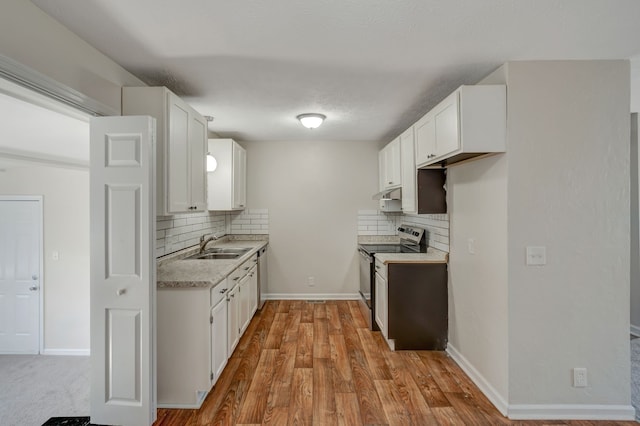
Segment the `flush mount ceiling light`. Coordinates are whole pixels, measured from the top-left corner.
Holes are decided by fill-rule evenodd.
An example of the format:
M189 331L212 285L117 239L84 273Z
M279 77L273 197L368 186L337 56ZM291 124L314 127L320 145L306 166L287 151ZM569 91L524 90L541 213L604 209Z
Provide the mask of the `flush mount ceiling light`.
M206 166L207 172L212 172L216 170L217 166L217 161L214 156L210 153L208 151L206 158Z
M326 116L322 114L314 113L304 113L306 114L301 114L296 117L301 123L305 127L309 129L314 129L320 126L326 118Z

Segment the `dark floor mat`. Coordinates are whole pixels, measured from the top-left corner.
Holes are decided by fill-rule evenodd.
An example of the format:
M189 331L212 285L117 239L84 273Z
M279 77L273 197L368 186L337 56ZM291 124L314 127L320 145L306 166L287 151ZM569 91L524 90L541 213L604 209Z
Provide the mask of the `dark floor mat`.
M90 417L52 417L46 422L41 426L100 426L90 423Z

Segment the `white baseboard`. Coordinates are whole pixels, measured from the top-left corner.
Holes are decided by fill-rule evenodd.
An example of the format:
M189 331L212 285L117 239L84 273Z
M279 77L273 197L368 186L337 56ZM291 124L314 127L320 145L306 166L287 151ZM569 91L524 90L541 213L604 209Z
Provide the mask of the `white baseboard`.
M512 420L613 420L618 421L635 420L635 409L630 405L570 404L515 404L509 405L505 400L454 346L448 343L447 352L497 409L502 414Z
M169 409L199 409L201 406L201 404L184 404L158 403L156 408Z
M284 293L270 293L265 295L266 300L359 300L360 298L359 293L355 293L351 294L347 293L333 294L329 293L317 294L306 294Z
M640 327L632 324L630 326L630 334L634 336L640 337Z
M46 349L41 353L44 355L50 355L71 356L90 356L90 349Z
M614 420L616 421L635 420L635 411L632 405L600 405L578 404L515 404L509 406L509 418L515 420L531 420L535 419L542 420Z
M498 410L503 416L507 416L509 406L503 397L495 389L482 375L450 342L447 346L446 351L451 357L461 368L465 373L478 387L481 391Z

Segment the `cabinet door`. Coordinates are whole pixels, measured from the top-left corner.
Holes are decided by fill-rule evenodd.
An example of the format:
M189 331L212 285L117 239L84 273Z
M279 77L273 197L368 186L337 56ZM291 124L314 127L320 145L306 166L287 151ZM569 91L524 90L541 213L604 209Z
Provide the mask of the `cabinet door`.
M376 296L375 307L376 311L375 316L376 321L384 337L388 339L387 314L388 310L387 297L387 284L386 280L376 273L375 278L375 298Z
M435 158L436 148L436 134L435 123L433 115L429 113L422 118L414 125L416 165L421 165L429 161L433 158Z
M249 312L249 316L251 319L257 310L258 302L258 270L256 264L251 270L249 274L249 285L248 290L250 301Z
M207 137L207 125L205 120L201 116L193 114L190 118L190 141L189 145L190 153L190 203L191 211L203 211L207 209L206 167Z
M228 341L228 351L227 358L231 357L235 348L238 343L240 335L238 323L239 307L238 285L230 291L227 299L228 305L228 310L227 314L228 322L228 333L227 337Z
M214 384L218 379L227 362L228 356L227 346L228 322L227 302L224 299L211 309L211 371L213 374L212 384Z
M240 334L242 334L246 329L251 319L250 314L250 294L249 285L250 277L248 273L240 281L238 288L240 301L239 312L239 324Z
M241 146L234 142L233 149L233 208L238 209L243 209L246 205L246 151Z
M460 147L460 143L458 105L458 100L459 92L456 91L439 104L435 116L436 155L438 157L444 156L456 150Z
M401 160L400 156L401 152L400 142L399 137L385 146L379 153L379 166L380 186L381 190L392 189L401 186L402 177L401 176Z
M400 142L402 182L402 211L405 213L417 213L416 187L416 180L417 172L414 155L414 133L412 126L400 136Z
M175 213L180 212L191 211L194 209L189 209L192 205L190 201L190 180L189 175L191 159L189 153L189 110L187 105L172 93L167 93L167 97L169 117L169 125L166 155L166 168L165 172L167 205L168 213Z

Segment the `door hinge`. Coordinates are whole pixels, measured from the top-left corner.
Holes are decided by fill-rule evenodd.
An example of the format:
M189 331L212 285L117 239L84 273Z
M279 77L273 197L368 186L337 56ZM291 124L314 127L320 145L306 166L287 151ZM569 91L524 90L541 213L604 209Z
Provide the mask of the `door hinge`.
M213 380L214 379L214 375L212 371L210 374L210 380Z
M213 324L213 316L210 316L210 324Z

